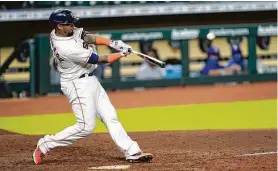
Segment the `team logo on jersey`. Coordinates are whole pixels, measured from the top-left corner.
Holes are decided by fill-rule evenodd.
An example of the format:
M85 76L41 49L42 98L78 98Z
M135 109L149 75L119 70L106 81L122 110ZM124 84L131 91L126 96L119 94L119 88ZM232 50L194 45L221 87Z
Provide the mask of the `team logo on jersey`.
M83 44L83 48L88 49L88 45L89 46L87 42L84 41Z

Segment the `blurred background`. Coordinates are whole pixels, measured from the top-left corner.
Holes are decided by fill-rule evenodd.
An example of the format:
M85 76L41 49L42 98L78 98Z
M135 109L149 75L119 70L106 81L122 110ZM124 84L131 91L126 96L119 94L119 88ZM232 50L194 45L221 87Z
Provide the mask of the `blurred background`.
M277 68L277 2L273 1L253 2L247 2L187 1L183 2L167 1L19 1L0 1L0 26L1 30L0 49L0 98L18 98L56 93L60 93L59 73L54 68L48 37L51 30L48 20L49 15L57 8L66 8L72 10L75 15L81 19L77 26L113 39L120 39L129 44L136 50L157 58L166 62L167 66L163 69L146 62L133 54L112 65L101 65L95 70L95 74L107 90L161 87L222 83L237 82L267 81L276 80ZM99 55L110 54L113 50L104 46L98 46Z

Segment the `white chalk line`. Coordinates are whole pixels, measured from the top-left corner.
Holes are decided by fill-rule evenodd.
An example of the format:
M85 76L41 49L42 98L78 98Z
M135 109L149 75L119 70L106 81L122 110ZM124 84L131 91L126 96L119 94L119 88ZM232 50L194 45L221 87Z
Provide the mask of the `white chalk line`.
M113 170L118 169L116 170L121 169L126 169L130 168L130 165L114 165L112 166L106 166L92 167L88 168L91 170L101 170L105 169L109 170Z
M248 156L252 156L265 155L274 154L278 152L276 151L272 151L270 152L255 153L252 153L240 155L236 155L235 157L241 157Z

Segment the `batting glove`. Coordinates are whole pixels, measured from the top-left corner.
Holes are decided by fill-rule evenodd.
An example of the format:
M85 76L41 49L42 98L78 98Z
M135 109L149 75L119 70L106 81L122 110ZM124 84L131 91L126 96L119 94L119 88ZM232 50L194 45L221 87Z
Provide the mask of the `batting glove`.
M132 47L120 40L111 40L110 47L118 51L123 51L123 50L127 51L129 48L132 52Z
M127 49L124 49L120 51L122 57L125 57L131 53L131 50Z

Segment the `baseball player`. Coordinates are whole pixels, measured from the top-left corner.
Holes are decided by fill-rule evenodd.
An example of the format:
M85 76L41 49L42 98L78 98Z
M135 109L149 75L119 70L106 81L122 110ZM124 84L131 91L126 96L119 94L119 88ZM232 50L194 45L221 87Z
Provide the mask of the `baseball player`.
M114 107L111 103L108 96L96 77L91 73L97 66L97 64L112 63L129 54L132 49L130 46L119 40L111 40L104 37L92 34L74 26L75 22L79 19L73 16L71 11L62 9L60 9L53 12L50 16L49 20L52 27L54 28L50 35L50 42L57 68L61 75L60 81L62 91L68 99L77 120L76 124L65 129L54 135L46 135L38 141L37 146L33 154L33 160L36 165L42 163L44 156L52 149L61 146L69 146L74 142L91 134L95 127L95 118L97 117L106 125L113 140L118 147L124 154L127 161L132 162L148 162L152 160L153 156L149 153L143 153L138 144L129 137L119 121ZM120 52L98 57L96 50L96 45L106 45Z
M231 66L236 65L240 66L241 71L245 70L246 66L244 59L242 55L241 49L239 45L234 44L232 45L231 46L232 55L230 59L227 63L226 67L230 67Z
M208 57L205 64L201 70L201 72L200 70L201 75L205 75L205 76L209 75L212 76L227 75L231 75L240 71L240 67L237 65L232 65L227 67L223 66L219 63L220 61L220 52L219 48L212 46L210 47L209 47L207 51Z

